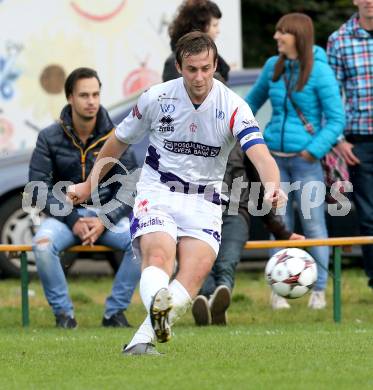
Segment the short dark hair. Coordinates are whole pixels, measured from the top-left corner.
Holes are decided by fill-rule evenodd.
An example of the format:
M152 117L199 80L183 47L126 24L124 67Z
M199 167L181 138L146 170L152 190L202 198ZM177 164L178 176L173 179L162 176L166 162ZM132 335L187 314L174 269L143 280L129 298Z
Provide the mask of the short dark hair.
M178 65L182 68L182 61L184 57L191 55L195 55L200 53L206 50L208 53L211 49L213 52L213 56L214 64L216 63L218 55L216 46L212 38L208 34L198 31L193 31L181 37L177 42L175 54Z
M74 87L78 80L88 78L96 78L99 84L100 89L101 87L101 82L96 71L93 69L85 67L81 67L72 71L68 76L66 80L64 85L65 95L68 100L69 97L73 92Z

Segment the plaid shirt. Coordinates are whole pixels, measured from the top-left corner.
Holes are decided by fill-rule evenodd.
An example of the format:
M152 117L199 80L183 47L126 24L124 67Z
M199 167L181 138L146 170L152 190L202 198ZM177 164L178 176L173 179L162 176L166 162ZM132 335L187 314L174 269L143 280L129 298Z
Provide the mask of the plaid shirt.
M330 64L334 70L337 78L341 86L344 90L346 98L346 122L345 135L373 135L373 37L365 30L360 26L357 13L355 14L335 32L329 37L327 49Z

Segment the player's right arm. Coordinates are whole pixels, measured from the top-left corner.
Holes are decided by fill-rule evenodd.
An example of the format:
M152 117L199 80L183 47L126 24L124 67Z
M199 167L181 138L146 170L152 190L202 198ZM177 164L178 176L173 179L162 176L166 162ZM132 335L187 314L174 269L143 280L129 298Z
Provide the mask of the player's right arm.
M67 197L75 204L79 204L84 202L90 197L92 192L98 185L100 181L110 170L117 162L121 156L127 149L130 144L139 142L150 128L150 121L147 113L150 100L149 91L145 91L140 97L136 105L123 121L117 127L107 140L101 149L98 155L94 165L86 181L69 187L67 193Z
M92 190L96 188L101 180L111 169L128 147L129 144L119 141L115 133L113 132L102 147L97 157L94 165L86 181L78 184L69 186L67 193L68 198L75 204L80 204L87 200L91 195Z

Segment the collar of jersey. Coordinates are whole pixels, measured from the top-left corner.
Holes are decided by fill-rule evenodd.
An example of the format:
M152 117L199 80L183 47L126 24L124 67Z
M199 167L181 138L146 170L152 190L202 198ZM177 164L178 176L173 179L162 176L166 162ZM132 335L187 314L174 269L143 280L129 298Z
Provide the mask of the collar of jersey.
M217 83L215 79L213 79L213 85L209 93L205 99L201 104L197 110L195 108L188 94L184 85L184 81L183 77L178 78L182 84L182 88L184 96L185 101L189 102L190 107L197 113L204 111L208 108L212 101L211 97L216 89L216 85Z

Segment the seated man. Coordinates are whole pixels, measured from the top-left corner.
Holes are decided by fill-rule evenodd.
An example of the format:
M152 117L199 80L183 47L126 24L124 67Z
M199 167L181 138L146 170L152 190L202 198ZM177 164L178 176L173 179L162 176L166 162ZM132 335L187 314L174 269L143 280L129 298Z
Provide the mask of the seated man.
M29 179L38 187L37 197L38 201L44 196L45 206L42 211L48 216L42 223L33 240L33 247L38 273L42 283L46 297L56 318L56 327L74 328L78 325L74 315L73 305L68 293L67 281L60 263L59 253L69 247L76 244L91 245L97 243L124 251L123 259L115 277L111 295L106 299L106 308L102 322L102 326L125 327L130 326L123 312L128 306L140 277L140 263L134 259L127 216L131 213L131 207L122 203L108 212L97 206L97 201L106 205L115 198L121 188L119 181L98 187L98 196L93 205L76 205L66 204L64 194L60 191L68 183L77 183L86 179L102 146L114 127L107 112L100 104L100 95L101 83L96 72L88 68L78 68L69 75L65 83L65 94L69 104L62 109L59 123L53 124L40 132L30 163ZM130 150L119 160L125 168L121 171L118 164L105 179L111 178L116 174L136 168L134 156Z

